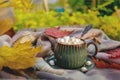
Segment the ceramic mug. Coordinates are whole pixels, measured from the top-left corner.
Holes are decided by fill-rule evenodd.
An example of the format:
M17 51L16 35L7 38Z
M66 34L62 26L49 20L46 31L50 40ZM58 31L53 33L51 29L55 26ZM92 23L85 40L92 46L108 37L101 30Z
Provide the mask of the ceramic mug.
M69 45L58 42L56 44L54 50L55 54L56 62L57 65L64 68L71 69L79 68L84 65L87 59L88 55L95 56L97 53L98 49L96 43L92 40L85 40L87 41L83 40L82 39L83 43L81 44L73 45ZM88 48L89 47L93 52L93 50L95 51L91 54L89 53Z

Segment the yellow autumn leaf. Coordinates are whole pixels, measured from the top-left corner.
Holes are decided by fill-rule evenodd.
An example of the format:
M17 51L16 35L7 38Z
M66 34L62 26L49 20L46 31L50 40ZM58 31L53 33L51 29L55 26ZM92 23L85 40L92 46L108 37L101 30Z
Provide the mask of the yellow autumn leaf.
M6 66L12 69L18 70L21 69L25 69L31 67L33 67L35 63L36 57L35 57L37 53L41 52L42 48L41 50L41 47L31 47L31 42L26 42L23 44L18 43L20 44L16 44L12 47L4 46L1 48L0 49L0 68L3 68L1 67Z

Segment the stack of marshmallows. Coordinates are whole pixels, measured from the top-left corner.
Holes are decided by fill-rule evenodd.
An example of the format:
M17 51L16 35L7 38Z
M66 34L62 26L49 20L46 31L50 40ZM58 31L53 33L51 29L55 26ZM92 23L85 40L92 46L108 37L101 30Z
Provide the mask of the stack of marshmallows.
M74 45L83 44L84 43L81 39L73 37L67 36L66 36L62 38L58 38L57 41L59 43L65 44L68 45Z

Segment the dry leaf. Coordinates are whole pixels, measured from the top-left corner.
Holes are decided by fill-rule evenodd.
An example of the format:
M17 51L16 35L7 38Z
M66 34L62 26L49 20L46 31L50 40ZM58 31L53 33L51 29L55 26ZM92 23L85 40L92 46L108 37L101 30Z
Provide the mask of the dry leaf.
M23 44L18 43L13 46L12 48L7 46L2 46L4 47L0 48L0 68L2 69L3 66L6 66L12 69L18 70L19 69L24 69L34 66L36 58L37 57L35 57L37 53L41 52L42 49L39 47L31 47L31 42L27 42Z

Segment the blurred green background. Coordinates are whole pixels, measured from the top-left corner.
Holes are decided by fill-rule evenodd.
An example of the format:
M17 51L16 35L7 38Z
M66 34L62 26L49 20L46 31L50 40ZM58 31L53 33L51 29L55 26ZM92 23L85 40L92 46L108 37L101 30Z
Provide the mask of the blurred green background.
M26 28L34 28L34 29L47 27L64 26L69 26L78 25L76 26L84 25L93 24L94 28L97 28L102 30L109 36L114 39L119 40L120 40L120 0L1 0L0 3L0 8L3 7L13 7L16 17L16 25L15 23L14 28L17 32L19 29Z

